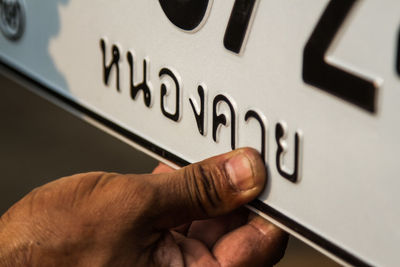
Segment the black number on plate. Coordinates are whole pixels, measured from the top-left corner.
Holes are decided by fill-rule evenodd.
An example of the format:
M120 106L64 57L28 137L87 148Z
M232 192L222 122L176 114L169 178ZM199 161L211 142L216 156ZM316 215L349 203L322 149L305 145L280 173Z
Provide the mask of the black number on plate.
M306 83L337 96L366 110L371 112L375 112L376 94L377 89L374 83L340 69L325 62L324 57L329 47L353 6L357 0L331 0L319 21L305 47L303 57L303 79Z
M225 48L231 51L236 53L240 53L247 33L251 17L253 13L256 0L235 0L235 1L228 24L225 34L224 39L224 44Z
M184 30L189 31L193 30L200 25L205 16L209 4L209 0L158 0L164 12L170 21L176 26Z

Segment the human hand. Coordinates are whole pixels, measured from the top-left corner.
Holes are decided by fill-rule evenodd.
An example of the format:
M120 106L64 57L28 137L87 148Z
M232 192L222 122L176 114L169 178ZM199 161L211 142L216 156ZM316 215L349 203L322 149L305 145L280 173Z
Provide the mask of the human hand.
M275 264L283 255L287 240L285 233L258 216L248 215L246 211L238 208L252 200L262 191L266 177L265 167L257 152L251 149L241 149L173 171L164 165L160 165L152 175L125 175L99 172L75 175L57 180L34 190L8 210L0 219L0 266L262 266Z

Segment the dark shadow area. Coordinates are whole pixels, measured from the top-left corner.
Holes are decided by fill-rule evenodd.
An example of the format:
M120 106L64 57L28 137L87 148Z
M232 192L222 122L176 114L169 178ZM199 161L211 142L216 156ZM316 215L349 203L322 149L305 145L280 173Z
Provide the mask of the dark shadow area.
M61 177L83 172L96 171L106 171L124 173L144 173L149 172L156 166L157 162L142 153L137 151L113 137L79 119L27 90L0 74L0 120L1 124L0 133L0 214L4 213L10 206L34 188Z

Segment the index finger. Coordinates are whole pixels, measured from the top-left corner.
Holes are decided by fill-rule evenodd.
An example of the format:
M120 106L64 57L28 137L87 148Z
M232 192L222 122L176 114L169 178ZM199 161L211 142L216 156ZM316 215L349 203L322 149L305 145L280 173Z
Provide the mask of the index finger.
M215 257L222 266L266 266L273 265L280 261L284 254L288 240L288 235L283 231L271 223L257 215L253 215L255 216L245 225L223 236L213 247L213 253Z

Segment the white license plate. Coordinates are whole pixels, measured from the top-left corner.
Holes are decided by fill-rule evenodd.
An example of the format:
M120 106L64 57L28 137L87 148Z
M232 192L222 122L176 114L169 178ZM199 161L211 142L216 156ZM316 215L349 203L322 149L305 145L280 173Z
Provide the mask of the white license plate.
M137 144L150 153L177 165L185 165L238 147L249 146L257 148L265 158L270 176L266 191L251 206L280 226L329 254L340 262L356 265L397 266L400 237L400 181L399 177L400 125L400 61L399 57L400 1L396 0L227 0L223 1L201 0L128 0L112 1L44 0L38 1L16 0L0 0L0 57L2 64L39 84L38 89L79 112L85 118L117 134L123 139Z

